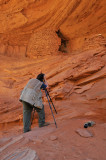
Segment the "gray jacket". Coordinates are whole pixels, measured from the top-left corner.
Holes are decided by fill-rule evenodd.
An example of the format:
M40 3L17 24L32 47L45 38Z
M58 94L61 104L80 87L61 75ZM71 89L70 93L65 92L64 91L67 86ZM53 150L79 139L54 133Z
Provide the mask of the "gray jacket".
M38 108L42 109L42 97L41 86L43 83L37 79L33 79L29 80L29 81L25 87L22 92L19 100L22 101L24 101L32 105L33 105Z

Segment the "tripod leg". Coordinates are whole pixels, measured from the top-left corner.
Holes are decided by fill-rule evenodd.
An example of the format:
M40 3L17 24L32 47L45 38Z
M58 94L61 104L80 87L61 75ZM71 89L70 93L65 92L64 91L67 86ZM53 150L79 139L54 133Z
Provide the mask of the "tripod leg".
M51 110L52 114L55 124L55 125L57 129L57 126L54 115L52 109L51 105L49 101L48 95L45 89L46 96Z
M47 93L49 97L51 102L56 114L57 114L57 112L53 103L48 91L46 90Z
M31 123L31 126L34 118L35 111L35 108L33 108L33 113Z

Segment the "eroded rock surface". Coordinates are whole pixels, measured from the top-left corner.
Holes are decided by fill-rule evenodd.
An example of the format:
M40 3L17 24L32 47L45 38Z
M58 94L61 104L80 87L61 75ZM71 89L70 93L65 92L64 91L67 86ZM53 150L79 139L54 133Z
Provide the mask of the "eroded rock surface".
M27 147L23 147L28 143L27 139L26 141L23 136L20 136L12 138L11 139L9 143L7 139L7 142L5 139L5 143L7 144L3 144L2 142L0 150L0 156L1 160L5 160L3 159L7 160L9 159L14 160L25 160L23 159L30 160L28 159L33 160L39 160L39 159L35 151ZM1 141L3 141L2 138ZM21 150L20 148L21 146Z
M0 141L0 146L2 150L2 152L0 152L0 159L3 160L9 160L7 159L16 160L25 160L29 159L33 160L37 160L41 159L46 160L56 159L57 160L61 159L62 160L67 159L65 160L70 160L70 156L73 160L77 159L81 160L84 159L101 160L99 159L105 160L106 153L105 152L106 145L104 141L106 140L105 137L105 131L104 133L105 128L105 124L101 124L97 122L95 127L90 127L88 133L83 127L84 123L89 120L87 119L78 118L76 119L71 119L63 121L57 120L58 128L55 128L54 124L52 124L48 126L40 128L37 127L33 128L31 132L26 133L19 135L14 135L15 132L11 134L8 138L1 138ZM77 129L80 132L82 136L79 136L79 135L75 133ZM88 137L89 133L93 133L94 137ZM83 136L87 136L88 138L83 137Z
M30 1L25 0L21 1L21 0L16 1L12 0L0 1L0 32L1 36L0 37L0 53L2 54L18 56L18 57L23 56L28 56L33 57L35 53L35 56L39 54L40 55L51 54L59 49L59 45L61 45L60 49L61 51L71 53L69 52L75 51L88 50L92 48L95 48L101 45L105 45L104 42L104 38L106 34L105 21L105 0L97 0L99 1L93 0L91 1L87 0L85 1L81 0L77 0L72 1L68 0L53 0L49 1L41 0L28 0ZM61 40L61 44L59 44L60 42L56 43L58 36ZM56 32L59 33L56 39ZM35 48L35 52L33 50ZM98 36L99 33L99 38ZM41 49L40 47L41 44Z
M106 42L105 11L106 9L105 0L85 0L87 1L81 0L41 0L0 0L0 67L0 136L1 138L11 133L18 134L22 133L22 122L23 118L22 111L22 105L19 101L19 97L22 90L30 78L33 78L42 71L46 74L47 80L49 84L50 88L49 92L58 113L56 116L56 121L68 121L73 118L84 117L97 120L104 123L106 120ZM43 97L46 113L46 121L52 121L51 111L49 109L48 103L44 92ZM73 152L60 158L70 160L71 155L73 155L73 160L77 158L79 153ZM61 156L61 150L65 153L70 152L67 147L66 150L60 147L62 145L57 143L57 148L59 147L59 153ZM52 149L46 153L48 158L57 158L53 154ZM32 128L36 126L38 117L36 113ZM1 142L5 144L0 147L6 146L8 150L8 145L6 145L6 138ZM38 142L33 142L39 145L45 142L42 140L38 140ZM17 152L12 153L19 157L19 154L24 154L17 151ZM72 146L71 146L72 152L78 149ZM7 138L8 144L12 143L11 139ZM103 159L101 152L99 153L99 159ZM88 159L95 159L95 156L88 157ZM4 151L4 156L12 156L12 154L7 155ZM69 143L64 140L64 144ZM33 152L33 149L27 152ZM57 135L53 135L54 137L58 137ZM24 144L24 137L22 140ZM83 159L87 157L82 156ZM43 159L45 158L41 155ZM59 138L55 141L59 140Z

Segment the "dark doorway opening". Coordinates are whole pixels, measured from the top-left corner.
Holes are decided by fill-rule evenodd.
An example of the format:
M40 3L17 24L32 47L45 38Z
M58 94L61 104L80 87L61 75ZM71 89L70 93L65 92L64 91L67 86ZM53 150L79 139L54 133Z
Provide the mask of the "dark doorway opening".
M59 29L58 31L56 31L57 34L60 39L61 37L61 45L60 45L58 50L62 52L67 53L67 45L69 40L66 39L60 31Z

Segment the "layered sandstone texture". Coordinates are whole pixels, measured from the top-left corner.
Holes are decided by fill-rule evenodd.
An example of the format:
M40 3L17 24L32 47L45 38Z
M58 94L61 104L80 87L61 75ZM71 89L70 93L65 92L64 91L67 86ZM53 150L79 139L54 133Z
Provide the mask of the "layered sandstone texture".
M76 160L100 160L100 159L104 160L106 159L106 155L105 150L106 146L105 142L103 143L106 139L104 130L106 129L106 123L100 124L96 123L96 126L85 129L81 127L85 120L77 119L70 119L66 122L68 123L61 121L63 123L58 123L58 128L55 128L53 124L49 126L45 127L39 129L38 127L32 129L32 131L24 134L18 135L16 136L14 131L11 136L0 139L0 159L3 160L55 160L71 160L69 159Z
M0 0L0 76L0 128L4 131L6 127L16 124L16 122L22 124L23 115L22 114L22 105L19 101L19 97L22 90L30 78L33 78L42 71L42 72L46 73L47 78L50 88L50 94L59 114L57 115L57 119L68 119L74 117L92 117L104 121L106 120L106 44L106 29L105 24L106 16L105 12L106 8L105 0L29 0ZM44 100L46 110L46 116L48 120L51 118L47 101L44 93L43 101ZM38 122L36 118L34 122Z
M2 160L15 159L46 160L71 160L106 160L106 145L105 143L106 139L105 135L106 127L106 22L106 4L105 0L0 0L0 157ZM46 118L51 124L50 126L42 128L38 128L38 115L35 113L31 132L23 134L23 111L21 102L18 101L22 90L30 78L35 78L41 71L46 74L46 78L50 87L49 90L50 95L58 114L53 111L57 124L58 128L55 127L52 114L44 91L43 94L43 99L45 108ZM93 120L96 124L95 126L84 129L83 127L85 122Z
M26 56L33 57L50 54L55 54L58 50L60 46L60 51L65 52L71 53L73 51L77 51L90 49L98 47L105 44L103 42L99 43L98 41L92 41L92 36L96 36L100 34L104 37L106 34L106 29L105 24L106 16L105 12L106 8L105 0L90 0L92 1L86 0L46 0L0 0L0 53L4 55L9 55L9 56L13 55L19 57Z

